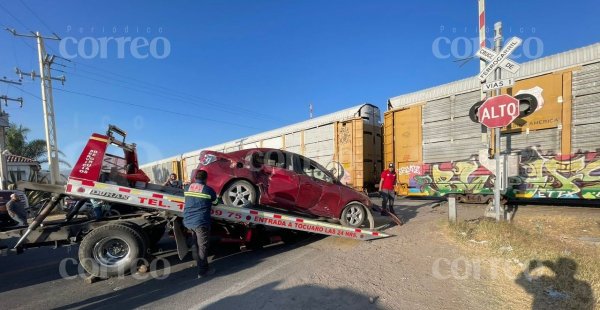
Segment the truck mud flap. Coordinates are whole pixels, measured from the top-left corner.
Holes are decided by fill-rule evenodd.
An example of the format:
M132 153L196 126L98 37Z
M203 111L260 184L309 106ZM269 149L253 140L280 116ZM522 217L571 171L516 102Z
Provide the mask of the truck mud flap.
M177 253L180 260L183 260L187 254L189 250L186 239L186 236L183 230L183 228L181 224L181 220L182 219L178 218L173 221L173 232L175 237L177 249Z

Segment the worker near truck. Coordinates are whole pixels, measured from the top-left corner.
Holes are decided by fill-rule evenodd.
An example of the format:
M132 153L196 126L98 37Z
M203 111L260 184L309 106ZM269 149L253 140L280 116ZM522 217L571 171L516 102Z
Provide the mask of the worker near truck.
M182 187L182 183L177 179L177 175L175 173L171 173L168 180L163 184L163 186L168 187L178 188L181 189Z
M23 203L17 195L14 193L10 195L10 200L6 204L6 208L9 215L13 220L17 222L19 226L27 226L27 213Z
M206 171L198 170L192 178L194 181L186 187L184 192L185 200L183 219L183 223L185 227L192 231L193 235L193 239L195 246L192 250L197 251L197 258L198 278L203 278L214 274L215 270L212 266L209 266L207 258L207 252L209 236L211 224L211 209L213 204L217 199L215 191L210 187L206 185L208 175Z
M389 163L388 170L382 171L379 187L382 199L382 207L381 214L385 216L384 209L391 213L395 214L393 206L394 205L395 193L394 188L397 182L397 178L393 163Z

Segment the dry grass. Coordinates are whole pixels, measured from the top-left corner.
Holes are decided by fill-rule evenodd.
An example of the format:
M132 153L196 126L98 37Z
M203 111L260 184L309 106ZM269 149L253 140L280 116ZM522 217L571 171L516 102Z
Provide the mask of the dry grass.
M449 234L480 257L513 262L509 272L514 274L511 278L505 277L494 279L500 282L496 287L503 288L499 294L505 295L507 300L515 300L516 295L528 296L533 308L576 309L600 309L600 246L579 240L579 237L600 237L600 221L599 217L571 216L525 215L518 218L519 221L513 224L499 223L485 219L464 222L448 226Z

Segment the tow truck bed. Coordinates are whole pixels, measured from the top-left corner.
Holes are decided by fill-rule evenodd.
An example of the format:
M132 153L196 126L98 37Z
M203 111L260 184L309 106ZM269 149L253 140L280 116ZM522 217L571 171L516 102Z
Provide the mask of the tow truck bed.
M266 211L261 209L228 207L221 204L212 208L211 214L214 219L237 223L246 223L257 224L333 236L362 240L370 240L391 236L382 232L361 228L354 228L298 216ZM66 194L82 198L92 198L149 209L164 211L181 216L183 211L184 203L184 196L169 194L141 189L130 188L112 184L83 180L69 179L66 188Z

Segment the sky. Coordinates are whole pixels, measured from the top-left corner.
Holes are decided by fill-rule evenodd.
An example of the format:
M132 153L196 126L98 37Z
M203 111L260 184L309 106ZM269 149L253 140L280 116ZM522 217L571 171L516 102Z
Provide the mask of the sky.
M66 83L53 82L58 144L68 162L75 162L91 132L105 133L108 124L115 124L128 132L128 141L137 143L140 163L150 162L309 119L309 104L313 104L315 117L367 102L377 105L384 111L389 98L476 75L480 63L474 59L461 66L459 61L476 53L478 33L478 8L476 0L444 1L311 1L246 1L75 1L1 0L0 5L0 27L13 29L24 35L36 30L49 37L55 32L62 40L45 40L48 54L57 55L52 66L52 77L66 76ZM488 1L486 11L490 39L494 22L503 21L505 39L518 35L524 41L513 58L518 63L600 42L600 24L596 21L600 10L600 1L553 2L549 1ZM31 128L29 139L44 138L44 123L39 81L25 75L20 86L0 82L0 95L24 98L24 106L11 102L1 108L10 114L10 121ZM39 71L35 39L14 36L6 30L0 33L0 77L16 81L15 66L25 72Z

